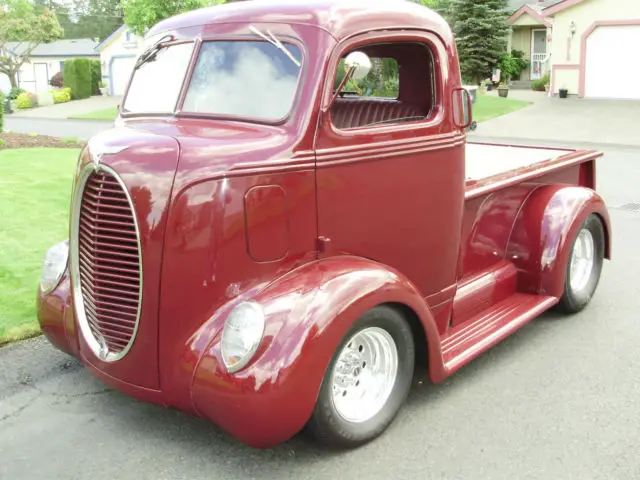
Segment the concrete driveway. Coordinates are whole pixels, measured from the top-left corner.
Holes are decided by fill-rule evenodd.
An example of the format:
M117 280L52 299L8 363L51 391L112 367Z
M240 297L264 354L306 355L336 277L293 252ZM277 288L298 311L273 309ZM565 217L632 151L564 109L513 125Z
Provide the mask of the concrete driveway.
M116 107L121 101L123 97L115 96L93 96L86 99L72 101L64 103L45 106L24 110L15 110L11 115L6 115L6 119L17 118L60 119L66 119L76 115L85 114L100 110Z
M528 139L537 140L541 139L566 143L623 145L640 147L640 101L626 101L596 100L573 98L563 99L546 97L544 93L540 94L534 92L511 90L508 98L513 98L534 101L532 105L507 115L479 124L477 130L470 136L499 139Z

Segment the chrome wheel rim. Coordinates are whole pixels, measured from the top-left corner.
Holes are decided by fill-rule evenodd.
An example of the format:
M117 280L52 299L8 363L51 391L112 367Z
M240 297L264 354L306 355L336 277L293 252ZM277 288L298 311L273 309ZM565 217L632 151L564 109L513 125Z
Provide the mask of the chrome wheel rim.
M391 393L396 380L398 369L398 353L396 345L390 334L386 330L376 327L370 327L357 332L346 344L340 353L334 367L331 379L333 404L337 412L344 420L355 423L362 423L372 418L383 408Z
M587 285L591 277L595 261L595 244L593 236L589 230L583 229L579 234L576 240L572 253L570 268L570 286L573 292L577 293L583 290Z

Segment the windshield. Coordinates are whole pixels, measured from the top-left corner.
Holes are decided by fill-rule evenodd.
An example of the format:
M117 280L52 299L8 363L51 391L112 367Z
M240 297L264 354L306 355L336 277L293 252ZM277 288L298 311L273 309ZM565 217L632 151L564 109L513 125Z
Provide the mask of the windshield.
M271 122L281 120L287 116L291 109L296 95L301 67L302 54L296 46L287 43L273 42L268 36L265 41L258 40L226 41L205 41L201 46L196 64L188 86L182 111L188 113L251 118ZM193 47L192 42L160 48L155 57L140 66L135 72L123 106L124 113L173 113L180 95Z
M292 107L297 89L300 71L301 53L298 48L290 44L282 44L282 48L286 48L288 54L275 45L264 41L213 41L203 43L186 96L182 110L186 112L226 115L255 118L270 121L277 121L287 116Z
M175 108L192 53L194 47L193 43L183 43L159 49L154 57L141 65L134 73L123 107L124 113L172 113Z

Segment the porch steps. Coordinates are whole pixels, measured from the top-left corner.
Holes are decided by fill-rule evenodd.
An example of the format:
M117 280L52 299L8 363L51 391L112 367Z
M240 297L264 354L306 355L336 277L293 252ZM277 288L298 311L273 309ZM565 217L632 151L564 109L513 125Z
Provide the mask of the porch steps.
M518 81L513 81L511 86L510 87L511 89L518 90L532 90L532 81L528 80L516 80Z

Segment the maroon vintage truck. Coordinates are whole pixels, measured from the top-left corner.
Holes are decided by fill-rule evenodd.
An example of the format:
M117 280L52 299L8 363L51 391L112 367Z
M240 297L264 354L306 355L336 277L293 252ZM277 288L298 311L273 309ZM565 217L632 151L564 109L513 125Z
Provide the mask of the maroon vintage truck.
M80 155L73 187L69 239L48 250L37 300L41 327L51 344L77 358L105 383L136 398L203 416L245 443L258 448L274 446L305 429L328 444L354 448L382 434L403 405L416 369L426 369L432 382L439 382L552 306L569 313L583 310L596 290L605 257L609 260L611 236L607 208L595 189L595 162L600 152L493 145L466 142L466 129L471 120L469 94L462 88L457 52L450 28L435 12L409 1L314 0L307 2L275 1L235 3L198 10L162 21L148 33L149 48L138 58L115 127L92 138ZM391 64L398 76L385 78L379 90L363 88L345 96L348 81L361 85Z

